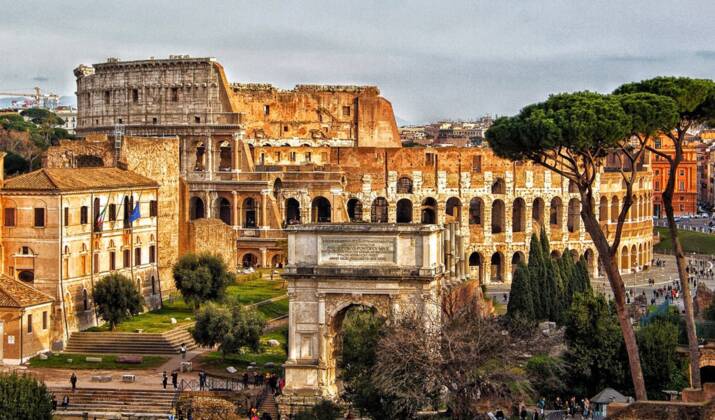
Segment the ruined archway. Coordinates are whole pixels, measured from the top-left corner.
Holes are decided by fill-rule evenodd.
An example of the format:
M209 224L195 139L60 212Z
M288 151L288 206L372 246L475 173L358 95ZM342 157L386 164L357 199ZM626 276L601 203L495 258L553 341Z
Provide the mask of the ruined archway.
M348 200L347 207L349 219L352 222L357 222L362 221L362 216L363 218L362 211L363 213L362 207L362 203L359 199L355 198L350 198L352 199Z
M561 228L562 222L562 217L563 207L561 199L559 197L555 197L551 200L550 207L550 226L553 228Z
M619 215L620 211L620 204L619 199L617 196L613 196L611 202L611 217L610 221L613 223L617 222L618 220Z
M538 224L538 225L542 226L544 222L545 210L545 204L543 199L539 197L533 201L532 210L532 220Z
M249 253L244 254L241 261L242 261L242 267L247 268L254 268L258 266L258 256L254 254L249 252Z
M512 207L512 232L524 232L526 229L526 206L525 202L522 198L518 198L514 200Z
M526 259L524 253L520 251L518 251L513 254L511 262L511 272L514 273L520 263L526 263Z
M76 167L80 168L89 167L104 167L104 162L102 158L98 156L92 155L78 155L75 161Z
M505 232L505 203L501 200L495 200L492 204L492 226L491 226L493 234L496 234Z
M600 197L599 210L599 221L602 222L608 222L609 218L609 214L608 209L609 211L608 201L607 197L603 196Z
M470 274L473 279L477 279L481 284L483 281L483 260L482 255L475 251L470 254L468 263L469 263Z
M457 222L457 223L461 222L461 218L462 204L459 198L455 197L452 197L447 200L445 207L446 222Z
M285 202L285 206L286 218L285 222L287 226L288 225L300 224L300 205L298 201L294 198L288 198Z
M568 208L568 213L567 224L568 232L573 233L579 231L580 227L580 215L581 205L579 200L575 198L569 199Z
M190 216L190 220L194 220L204 218L204 204L202 199L198 197L192 197L190 200L190 206L189 204L190 210L189 212ZM125 205L124 207L125 211L125 218L126 216L126 196L125 199Z
M493 282L504 282L504 260L503 255L499 252L495 252L491 258L491 276L490 280Z
M232 225L232 207L230 201L224 197L220 197L216 199L215 208L216 206L216 214L218 218L228 225Z
M396 223L411 223L413 216L413 206L411 200L405 198L399 200L396 204Z
M331 223L331 205L329 201L325 197L319 196L313 199L311 207L311 219L313 223Z
M506 184L503 178L497 178L493 183L491 189L492 194L506 194Z
M436 224L436 213L437 203L434 198L429 197L422 201L421 222L423 224Z
M411 178L406 176L403 176L398 179L396 187L396 192L399 194L413 194L413 184Z
M253 197L249 197L244 199L242 206L243 216L243 228L256 228L258 225L258 206L256 201Z
M482 225L483 221L483 215L484 203L482 199L477 197L475 197L470 200L469 209L469 225Z
M388 219L388 204L387 200L383 197L377 197L373 202L371 208L371 223L387 223Z

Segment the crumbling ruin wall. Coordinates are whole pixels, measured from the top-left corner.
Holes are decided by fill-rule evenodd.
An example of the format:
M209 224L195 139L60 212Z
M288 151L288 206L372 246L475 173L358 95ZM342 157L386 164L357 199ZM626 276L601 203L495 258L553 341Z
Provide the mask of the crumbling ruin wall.
M233 229L218 219L210 218L194 220L188 224L188 229L189 233L188 240L191 252L200 253L206 252L217 255L225 262L230 271L235 271L237 250L235 234Z
M82 140L61 140L59 145L49 147L43 159L43 167L52 168L70 168L88 166L95 166L114 167L116 154L112 142L110 142L106 135L95 135L88 136ZM101 161L101 165L88 165L85 163L93 160L97 163ZM92 157L96 159L87 159L87 157Z

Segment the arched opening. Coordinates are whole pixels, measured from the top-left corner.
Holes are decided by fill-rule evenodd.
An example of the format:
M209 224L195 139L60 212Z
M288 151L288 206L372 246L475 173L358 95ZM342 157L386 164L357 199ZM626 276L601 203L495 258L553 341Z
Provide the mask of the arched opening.
M628 248L627 246L623 246L621 250L621 269L624 270L628 268L629 266L629 257Z
M482 265L482 256L477 252L472 252L469 257L469 265L471 274L473 278L477 278L480 283L483 281L482 274L483 274Z
M514 200L512 208L512 232L524 232L526 229L526 207L525 202L522 198L518 198Z
M373 202L371 208L371 219L372 223L387 223L388 219L388 204L387 200L383 197L377 197Z
M562 202L559 197L555 197L551 200L550 207L550 226L553 228L560 228L562 224Z
M504 275L503 268L504 270L503 258L501 253L497 252L492 255L491 260L491 273L490 280L493 282L502 282L504 279Z
M282 190L282 181L279 177L274 180L273 187L273 194L274 198L278 200L281 192Z
M437 203L434 198L429 197L422 201L421 218L421 224L436 224L436 211Z
M532 220L537 224L543 226L545 213L545 204L543 198L537 198L533 201L532 210Z
M219 171L228 171L232 169L232 150L231 145L229 141L222 141L219 146Z
M631 268L633 269L637 268L638 258L637 249L635 245L632 245L631 250L630 258L631 262Z
M194 171L205 171L205 158L206 150L203 142L197 142L195 150L195 160Z
M300 224L300 205L298 201L294 198L289 198L285 201L286 211L286 224L289 225Z
M246 253L242 258L242 267L245 268L253 268L257 267L258 263L258 257L254 254L250 253Z
M319 196L313 199L311 209L311 219L313 223L331 223L331 204L325 197Z
M24 271L20 271L18 275L18 279L24 282L33 282L34 280L34 271L32 270L22 270Z
M446 222L461 222L461 213L462 205L460 200L456 197L452 197L447 200L445 207Z
M505 230L505 203L501 200L495 200L492 204L492 224L491 228L493 234L503 233Z
M612 200L611 201L611 222L615 224L618 220L619 215L620 211L620 206L619 199L617 196L613 196Z
M513 255L511 262L511 272L514 273L520 263L526 263L526 259L524 253L520 251L516 251Z
M469 225L482 225L483 221L483 214L484 204L482 198L475 197L470 200L469 211Z
M231 208L231 204L229 200L223 197L216 198L215 207L215 213L221 221L228 225L232 224Z
M580 213L581 207L580 202L577 198L573 198L569 200L568 209L568 216L567 225L568 231L572 233L577 232L580 228Z
M413 216L413 206L411 200L405 198L399 200L396 204L396 223L411 223Z
M701 378L701 382L704 383L715 383L715 366L704 366L700 368Z
M505 194L506 192L506 184L503 178L497 178L493 183L491 189L492 194Z
M403 176L398 179L396 187L396 192L399 194L409 194L413 193L413 184L411 178L407 177L408 176Z
M205 217L204 212L204 204L202 199L198 197L192 197L190 200L190 220L200 219Z
M271 266L274 268L282 268L283 264L283 255L281 254L277 254L272 257L271 262Z
M361 201L356 198L352 198L347 202L348 215L351 222L357 222L363 220L362 209L362 205Z
M594 252L589 248L584 252L584 257L586 261L587 271L588 269L589 274L593 274L594 261L595 257Z
M251 197L249 197L244 199L242 207L243 211L243 228L256 228L258 224L258 219L257 221L258 214L258 210L257 201Z
M609 211L608 201L607 197L603 196L600 197L599 210L599 221L602 222L608 222L609 216Z

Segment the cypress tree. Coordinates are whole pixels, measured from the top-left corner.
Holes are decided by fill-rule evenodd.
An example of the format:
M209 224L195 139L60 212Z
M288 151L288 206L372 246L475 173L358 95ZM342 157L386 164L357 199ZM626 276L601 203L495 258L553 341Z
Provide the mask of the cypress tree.
M528 271L532 296L534 319L538 319L542 318L542 314L547 304L545 297L544 290L545 285L543 279L544 263L543 248L536 234L535 233L531 236L528 266Z
M578 292L588 292L592 291L590 281L590 275L588 271L588 267L587 262L584 256L581 256L576 266L576 270L579 275L579 290L575 290Z
M521 317L530 320L534 319L534 312L532 290L531 292L529 270L525 264L519 263L513 277L509 299L507 307L507 315L512 318Z

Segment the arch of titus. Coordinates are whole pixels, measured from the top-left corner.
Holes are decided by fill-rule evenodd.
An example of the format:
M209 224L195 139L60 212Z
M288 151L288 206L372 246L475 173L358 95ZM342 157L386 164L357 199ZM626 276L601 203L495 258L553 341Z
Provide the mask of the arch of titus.
M427 322L438 322L440 315L440 292L446 274L444 249L445 229L434 225L360 224L317 224L297 226L288 229L288 262L284 275L288 283L289 309L289 342L288 359L285 365L286 385L279 401L282 413L290 413L315 404L319 399L336 397L338 392L336 381L336 342L345 313L351 306L366 306L372 308L389 322L402 314L421 314Z

